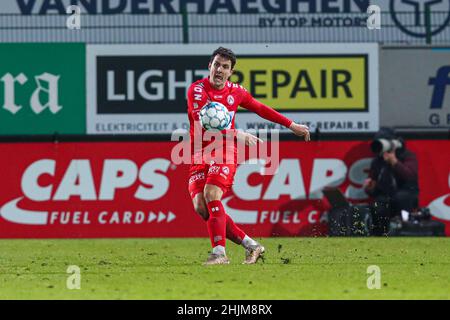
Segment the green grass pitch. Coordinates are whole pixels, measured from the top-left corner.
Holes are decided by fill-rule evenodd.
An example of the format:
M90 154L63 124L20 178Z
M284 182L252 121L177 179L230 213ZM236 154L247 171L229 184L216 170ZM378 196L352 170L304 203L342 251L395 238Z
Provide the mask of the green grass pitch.
M244 249L228 242L227 250L232 264L206 267L201 264L206 259L209 248L209 239L124 239L42 240L0 240L0 299L450 299L450 239L441 238L262 238L261 242L267 249L265 259L256 265L242 265ZM69 276L67 269L69 265L78 265L81 271L81 289L67 290L66 282ZM367 286L367 268L371 265L379 265L381 273L381 288L369 290Z

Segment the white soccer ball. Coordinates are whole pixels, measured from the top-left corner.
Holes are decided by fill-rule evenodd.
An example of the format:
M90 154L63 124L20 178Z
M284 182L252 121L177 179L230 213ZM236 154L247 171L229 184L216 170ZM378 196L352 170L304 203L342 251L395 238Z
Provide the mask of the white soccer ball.
M228 129L231 122L231 116L227 108L222 104L218 102L210 102L203 107L200 111L200 120L204 129L209 130L213 129L220 130Z

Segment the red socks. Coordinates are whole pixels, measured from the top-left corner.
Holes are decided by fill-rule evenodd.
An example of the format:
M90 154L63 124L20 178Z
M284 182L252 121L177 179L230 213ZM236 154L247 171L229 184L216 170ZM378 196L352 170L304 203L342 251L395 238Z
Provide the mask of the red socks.
M209 235L210 236L211 244L213 248L219 245L225 247L226 239L226 214L221 202L222 201L216 200L208 203L207 204L210 216L207 222L207 226Z
M225 247L226 239L227 238L237 244L241 244L246 234L236 225L230 216L226 214L221 201L217 200L216 201L212 201L207 204L210 216L207 222L208 231L210 236L212 247L219 245Z
M239 245L241 244L246 234L238 227L236 225L230 216L226 214L226 235L228 239Z

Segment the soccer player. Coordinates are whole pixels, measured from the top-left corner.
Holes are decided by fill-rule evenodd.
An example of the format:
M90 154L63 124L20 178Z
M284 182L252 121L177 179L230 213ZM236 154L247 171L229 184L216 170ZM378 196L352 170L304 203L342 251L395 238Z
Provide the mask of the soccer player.
M219 102L226 106L232 116L231 126L229 130L224 130L224 133L233 132L238 140L243 141L247 145L254 145L262 140L248 133L241 131L235 130L235 114L239 106L256 113L263 118L289 128L294 134L304 137L307 142L311 137L307 126L298 124L287 118L271 108L257 101L242 86L227 81L233 73L236 62L236 55L229 49L221 47L212 53L208 67L209 76L192 84L189 88L187 97L188 105L188 115L190 123L190 131L192 158L197 151L193 148L195 139L199 139L198 135L203 135L204 129L198 130L199 122L199 112L204 105L213 101ZM225 250L226 238L243 246L246 250L245 264L255 264L265 251L263 246L251 238L232 221L231 217L227 215L221 202L222 197L232 185L237 163L220 163L212 161L208 163L204 162L197 164L192 162L189 172L189 190L195 211L206 221L212 247L212 252L205 263L206 265L230 263ZM205 148L211 141L201 141L201 149ZM232 148L236 149L234 143Z

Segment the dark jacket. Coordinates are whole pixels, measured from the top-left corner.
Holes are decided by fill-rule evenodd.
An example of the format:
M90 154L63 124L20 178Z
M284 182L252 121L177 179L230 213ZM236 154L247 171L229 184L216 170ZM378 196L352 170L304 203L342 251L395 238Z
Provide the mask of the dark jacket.
M377 157L372 161L369 176L372 179L376 181L376 187L372 195L374 196L383 195L393 196L397 190L405 190L418 193L419 189L418 184L418 162L415 154L406 149L401 149L396 151L396 154L398 161L396 165L392 166L381 157Z

